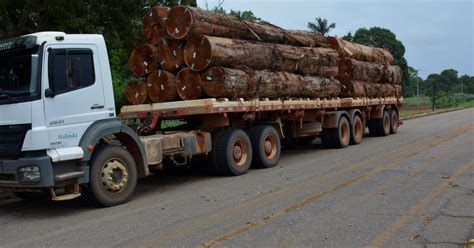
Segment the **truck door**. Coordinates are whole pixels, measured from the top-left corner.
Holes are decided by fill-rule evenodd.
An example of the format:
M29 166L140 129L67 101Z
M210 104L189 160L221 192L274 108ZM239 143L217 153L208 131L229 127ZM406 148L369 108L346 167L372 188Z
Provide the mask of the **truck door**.
M48 71L42 74L48 76L44 77L44 96L45 119L48 130L49 141L52 147L74 146L78 145L82 134L94 121L105 119L107 115L105 107L105 100L100 71L97 49L94 45L69 47L64 45L60 46L51 45L47 49L44 69Z

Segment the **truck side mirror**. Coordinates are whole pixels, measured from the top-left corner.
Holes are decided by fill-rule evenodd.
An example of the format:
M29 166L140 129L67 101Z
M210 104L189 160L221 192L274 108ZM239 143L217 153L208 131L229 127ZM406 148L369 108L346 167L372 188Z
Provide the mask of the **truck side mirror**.
M50 98L54 98L56 94L55 94L54 90L51 89L49 88L45 90L45 97Z

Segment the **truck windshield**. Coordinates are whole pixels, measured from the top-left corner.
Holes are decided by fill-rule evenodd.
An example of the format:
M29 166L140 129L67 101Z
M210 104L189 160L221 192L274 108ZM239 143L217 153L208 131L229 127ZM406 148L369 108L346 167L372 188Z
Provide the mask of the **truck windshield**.
M27 98L38 95L39 91L38 70L38 65L39 57L37 53L33 53L28 48L28 50L2 54L0 57L0 103L4 103L6 101L19 101L23 98Z

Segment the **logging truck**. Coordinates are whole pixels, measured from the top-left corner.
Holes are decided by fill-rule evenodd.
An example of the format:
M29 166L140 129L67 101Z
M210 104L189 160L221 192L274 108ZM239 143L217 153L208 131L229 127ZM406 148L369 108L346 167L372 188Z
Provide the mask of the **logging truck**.
M361 143L366 127L373 136L385 136L396 133L399 124L398 113L403 101L403 97L353 98L296 98L237 100L211 98L125 106L118 112L115 108L112 80L105 41L101 35L69 34L58 32L40 32L0 42L0 190L11 192L23 199L37 199L47 197L57 201L72 199L84 194L94 202L103 206L111 206L124 203L131 198L138 179L161 169L163 165L182 166L194 161L204 161L213 172L223 175L238 176L247 173L251 166L269 168L278 164L283 146L309 143L318 136L326 147L340 148ZM180 120L184 125L164 130L160 124L170 120Z

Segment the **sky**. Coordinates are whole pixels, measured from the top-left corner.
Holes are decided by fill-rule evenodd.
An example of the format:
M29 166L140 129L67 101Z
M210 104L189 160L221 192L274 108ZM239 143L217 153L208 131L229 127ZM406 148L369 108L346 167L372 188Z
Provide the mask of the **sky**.
M420 71L419 75L424 78L433 73L439 73L445 69L455 69L462 75L474 76L474 0L336 0L224 0L222 7L227 10L250 10L257 16L268 22L287 29L306 29L309 21L313 22L316 17L326 18L330 22L336 22L336 28L330 32L330 35L336 35L340 37L350 32L354 33L358 28L364 27L368 28L376 26L390 29L405 46L405 56L409 65ZM207 0L207 4L210 10L218 4L219 0ZM206 0L198 0L198 6L206 9Z

